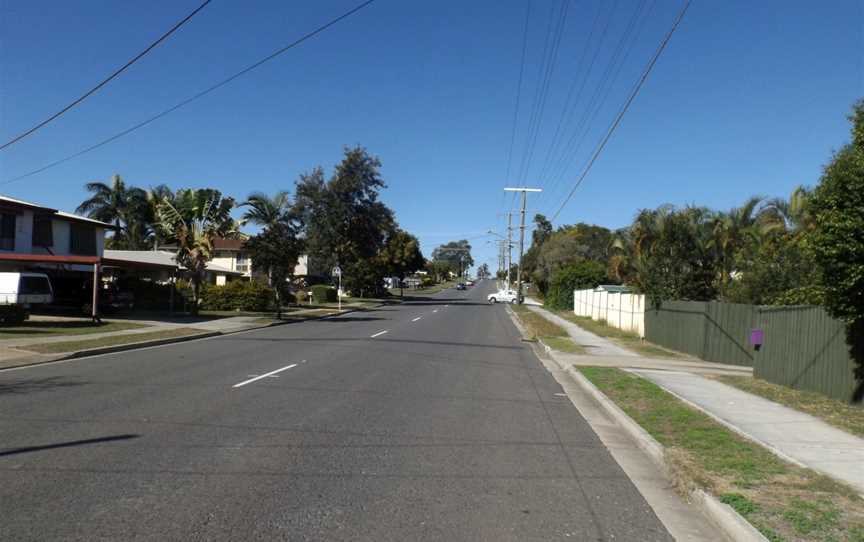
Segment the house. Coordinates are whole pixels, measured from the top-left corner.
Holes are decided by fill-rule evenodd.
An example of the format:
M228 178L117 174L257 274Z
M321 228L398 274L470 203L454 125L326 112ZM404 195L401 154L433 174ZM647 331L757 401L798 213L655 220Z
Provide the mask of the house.
M117 229L113 225L22 200L0 195L0 271L36 271L48 274L52 282L55 304L60 300L67 301L79 308L89 303L92 317L98 318L100 271L103 257L106 231Z
M5 196L0 196L0 269L6 271L30 268L39 263L49 264L54 263L68 265L70 269L89 271L93 263L103 255L105 232L116 228L110 224Z
M234 239L217 238L214 242L214 256L211 262L220 267L240 274L244 277L249 278L253 276L251 256L245 246L246 239L242 238ZM294 269L294 277L298 279L305 279L318 276L322 273L311 263L308 255L300 255ZM228 275L222 275L215 273L215 284L224 284L228 279Z
M183 274L183 268L176 263L175 252L164 250L116 250L106 249L104 255L105 267L117 267L126 269L145 270L147 279L163 283ZM242 277L244 273L229 269L211 260L205 267L205 281L212 284L223 284L228 280Z

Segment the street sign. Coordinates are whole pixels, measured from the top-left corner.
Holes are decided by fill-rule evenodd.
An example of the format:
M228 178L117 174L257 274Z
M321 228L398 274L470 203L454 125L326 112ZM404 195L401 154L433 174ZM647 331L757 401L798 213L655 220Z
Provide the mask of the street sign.
M342 271L340 267L339 266L335 266L332 270L332 275L334 276L341 277L342 273Z

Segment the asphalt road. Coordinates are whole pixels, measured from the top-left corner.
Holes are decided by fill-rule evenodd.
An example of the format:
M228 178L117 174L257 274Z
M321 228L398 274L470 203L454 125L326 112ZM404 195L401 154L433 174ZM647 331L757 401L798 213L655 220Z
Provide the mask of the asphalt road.
M327 320L300 323L211 339L0 372L0 540L557 540L670 540L662 524L518 333L503 307L484 303L490 282L463 293L451 289L423 300Z

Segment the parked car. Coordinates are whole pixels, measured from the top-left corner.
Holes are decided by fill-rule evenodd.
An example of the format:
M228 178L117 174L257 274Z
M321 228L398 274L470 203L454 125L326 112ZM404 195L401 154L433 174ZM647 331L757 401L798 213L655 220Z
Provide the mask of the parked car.
M472 280L468 280L466 283L466 285L469 287L471 287L476 283Z
M466 290L466 285L463 283L458 283L456 286L456 290Z
M506 303L517 304L517 294L515 290L500 290L496 292L488 295L487 299L490 304L494 304L499 302Z
M28 318L28 310L34 305L50 304L53 300L53 292L51 283L47 275L43 273L21 272L0 272L0 324L11 325L19 324Z

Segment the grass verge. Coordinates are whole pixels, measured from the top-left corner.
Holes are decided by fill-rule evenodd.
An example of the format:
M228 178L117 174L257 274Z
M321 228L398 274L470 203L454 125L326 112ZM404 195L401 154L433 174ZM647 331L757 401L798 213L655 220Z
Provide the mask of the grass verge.
M267 324L282 321L303 321L329 315L339 314L340 311L333 309L313 309L299 314L288 312L283 312L281 319L276 319L275 314L271 317L264 317L256 319L255 323Z
M24 322L19 326L0 327L0 340L23 338L38 338L67 335L80 335L109 332L150 327L146 325L120 321L105 321L100 324L94 323L90 319L58 321L37 320Z
M723 375L713 377L724 383L819 418L829 424L858 436L864 438L864 408L839 401L814 392L798 390L775 384L748 376L741 376Z
M523 305L511 305L513 310L526 329L531 340L542 339L550 348L567 353L584 354L585 348L571 340L565 329L543 317L535 313Z
M38 353L57 353L74 352L88 349L119 345L194 335L204 333L199 329L183 327L161 331L109 336L92 339L73 341L50 342L37 345L30 345L19 348Z
M638 334L613 327L609 325L603 320L596 321L588 317L577 316L571 311L554 311L557 315L562 317L584 329L594 334L608 339L622 347L647 357L680 359L687 357L680 353L666 349L643 340Z
M771 541L809 541L864 542L864 499L850 488L814 471L786 463L762 447L739 436L700 412L690 407L651 382L621 370L612 368L580 367L580 371L596 386L659 442L666 447L666 456L676 477L679 488L685 490L695 485L703 488L734 508Z

